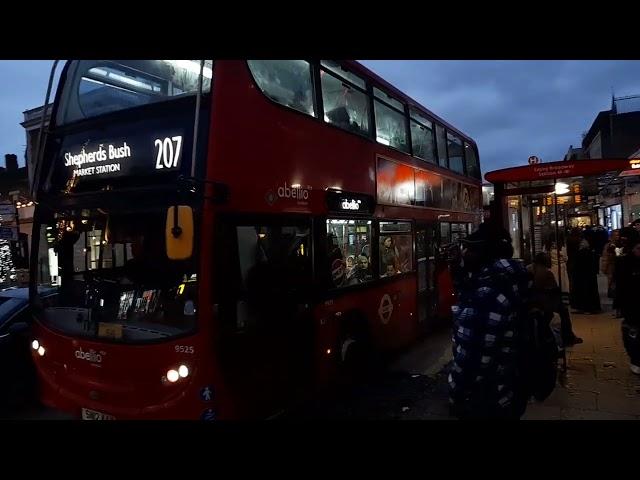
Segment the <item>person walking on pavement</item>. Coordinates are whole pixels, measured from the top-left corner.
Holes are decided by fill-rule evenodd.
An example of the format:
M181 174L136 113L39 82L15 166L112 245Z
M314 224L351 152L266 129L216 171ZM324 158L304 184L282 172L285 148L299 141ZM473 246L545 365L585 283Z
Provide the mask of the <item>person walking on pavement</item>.
M573 267L573 272L572 289L574 292L574 301L573 305L577 313L586 313L591 314L601 312L601 308L597 277L599 268L594 250L585 237L580 242L578 251L575 255L575 263Z
M513 252L510 235L506 230L493 224L483 223L476 231L463 240L463 248L457 271L459 275L455 282L459 292L457 304L452 307L454 322L452 367L448 378L451 414L461 419L518 419L524 414L528 400L527 388L520 372L519 332L521 311L525 308L528 291L531 285L530 277L522 263L511 259Z
M560 289L553 274L550 269L552 264L551 259L548 254L541 252L535 256L534 262L526 268L533 277L533 287L531 297L531 303L537 305L544 313L546 318L551 321L554 313L558 313L561 321L561 332L562 342L564 346L571 346L584 342L581 338L577 337L573 331L571 320L567 307L563 303Z
M616 281L617 287L616 291L619 307L623 318L622 329L623 343L630 359L630 368L633 373L640 375L640 305L637 297L640 290L640 238L636 236L629 241L629 253L621 257L616 267Z
M624 227L619 230L616 253L617 255L614 262L613 274L614 294L613 307L616 311L616 318L620 318L624 317L622 310L621 304L623 293L619 292L619 289L625 290L625 286L620 282L625 282L622 275L625 270L628 263L627 258L630 254L633 247L640 239L640 233L634 227Z
M619 228L612 231L610 238L603 251L601 263L601 270L607 277L607 296L613 299L614 297L615 286L614 281L614 274L616 255L616 249L619 238Z

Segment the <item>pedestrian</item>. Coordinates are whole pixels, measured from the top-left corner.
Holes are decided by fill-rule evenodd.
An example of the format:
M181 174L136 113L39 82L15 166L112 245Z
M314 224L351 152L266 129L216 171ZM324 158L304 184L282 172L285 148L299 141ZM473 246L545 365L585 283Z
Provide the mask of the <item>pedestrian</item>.
M567 269L566 247L562 243L562 239L560 239L560 247L558 249L554 241L550 253L551 271L555 277L556 282L560 285L562 292L569 292L569 279Z
M462 240L463 246L460 260L460 277L455 281L459 291L457 303L452 308L454 318L453 357L452 367L448 378L450 397L451 413L461 419L519 419L525 411L529 396L520 368L521 359L518 345L521 313L525 307L527 294L530 287L530 276L522 263L512 259L513 249L509 233L504 228L483 222L478 230Z
M556 281L555 277L550 269L552 264L551 259L548 254L541 252L534 257L534 262L526 268L533 277L533 286L530 301L530 305L535 305L544 312L545 319L551 322L555 312L560 316L561 324L561 332L562 342L564 346L571 346L584 342L581 338L577 337L573 331L571 320L567 307L563 303L560 289Z
M571 282L572 286L574 300L573 305L576 310L574 313L584 313L591 314L601 312L600 298L597 277L599 269L594 251L586 238L583 238L579 245L578 251L575 255Z
M623 285L625 279L623 274L628 264L626 259L630 254L633 247L640 239L640 233L632 227L625 227L620 229L618 237L616 253L617 253L614 264L613 281L615 287L614 294L613 307L616 311L616 318L623 318L621 302L624 294L619 292L625 289L626 285Z
M608 288L608 298L614 298L614 273L616 254L616 245L619 239L619 229L614 229L610 238L603 251L601 266L601 271L607 276Z
M631 371L635 374L640 375L640 304L638 300L638 292L640 292L640 240L637 236L632 238L629 244L629 253L622 257L618 265L617 278L617 286L618 304L623 318L622 329L623 343L630 359L630 365Z

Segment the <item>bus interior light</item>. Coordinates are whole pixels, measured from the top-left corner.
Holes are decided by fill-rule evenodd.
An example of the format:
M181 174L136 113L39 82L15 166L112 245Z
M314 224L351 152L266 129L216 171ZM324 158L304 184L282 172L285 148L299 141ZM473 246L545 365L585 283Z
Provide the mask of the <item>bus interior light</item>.
M200 71L200 62L196 62L191 60L165 60L163 61L172 65L183 69L199 75ZM204 78L212 79L213 74L212 69L206 66L206 63L202 70Z

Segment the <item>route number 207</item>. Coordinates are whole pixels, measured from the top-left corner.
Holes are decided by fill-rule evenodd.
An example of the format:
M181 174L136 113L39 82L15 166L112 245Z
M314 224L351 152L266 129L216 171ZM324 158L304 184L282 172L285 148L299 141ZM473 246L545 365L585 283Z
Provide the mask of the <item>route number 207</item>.
M155 139L154 145L157 150L156 155L156 169L173 168L177 167L181 154L182 136L175 136L170 138L166 137L163 139Z
M192 354L194 353L194 347L192 346L178 345L175 346L175 351L179 353L183 353Z

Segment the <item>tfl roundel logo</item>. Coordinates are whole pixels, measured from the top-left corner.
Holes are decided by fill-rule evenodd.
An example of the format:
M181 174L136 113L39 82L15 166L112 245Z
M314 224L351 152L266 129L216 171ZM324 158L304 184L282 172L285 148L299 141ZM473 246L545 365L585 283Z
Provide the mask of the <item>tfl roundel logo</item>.
M383 324L387 324L389 321L392 315L394 307L392 300L389 294L384 294L381 299L378 311L379 317Z

